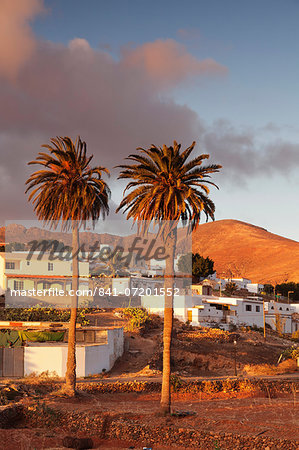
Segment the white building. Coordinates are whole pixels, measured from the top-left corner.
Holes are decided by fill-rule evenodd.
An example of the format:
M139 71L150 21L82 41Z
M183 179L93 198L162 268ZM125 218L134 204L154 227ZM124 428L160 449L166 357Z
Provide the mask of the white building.
M235 283L238 287L240 289L246 289L248 284L251 284L251 280L250 279L242 278L225 278L225 282L227 283L231 282Z
M22 291L22 296L21 303L26 303L30 304L30 300L34 298L54 304L59 300L59 306L70 303L71 299L68 296L72 288L72 261L56 259L51 260L46 252L40 260L39 258L40 252L33 252L29 259L28 252L7 252L5 253L0 253L0 287L7 292L7 299L9 304L16 303L20 300L20 295L14 293ZM89 287L89 265L88 261L79 261L79 288L82 293L88 291ZM89 292L83 300L90 300L91 296ZM64 292L58 298L55 292ZM28 291L28 296L24 293Z
M83 344L77 343L76 348L76 371L77 377L85 377L91 375L100 374L103 370L108 371L112 368L116 360L123 354L124 346L124 339L123 328L112 328L107 330L107 341L100 344L95 343L91 344ZM29 375L32 373L41 373L46 371L54 372L60 377L64 377L66 372L67 354L67 343L41 343L31 342L24 349L24 376Z
M193 305L193 297L190 295L175 295L173 301L174 317L185 322L185 321L190 320L190 313L187 312L192 309ZM165 298L163 295L159 296L151 295L146 295L141 297L141 306L147 309L150 313L162 315L164 314L164 306Z
M265 302L265 313L266 311L265 317L266 323L270 325L274 330L280 331L283 333L292 333L293 331L292 320L292 316L296 311L294 307L290 304L282 303L272 301L270 302Z
M223 297L201 296L194 296L194 307L192 310L192 324L194 325L198 324L203 325L206 323L225 323L239 326L241 325L263 327L263 301L258 298L247 298Z
M47 284L56 284L60 289L63 282L58 282L59 279L72 278L72 261L56 259L52 260L49 259L49 254L44 254L42 259L38 259L39 255L39 252L34 252L28 260L28 252L13 252L11 253L0 253L0 276L1 287L4 289L33 289L34 287L43 289L42 285ZM79 262L79 272L81 278L89 277L89 264L87 261Z
M208 295L195 295L191 296L185 295L174 296L174 317L184 321L188 321L194 326L208 326L214 324L221 324L241 326L255 326L261 328L264 326L263 308L265 307L265 322L270 325L272 329L279 331L278 326L283 333L290 333L295 331L292 319L295 309L290 305L274 302L263 302L262 297L249 297L245 298L227 297L216 297ZM141 305L151 312L163 315L164 307L164 296L143 296L141 300Z
M68 346L67 342L35 342L27 341L26 346L11 348L1 348L0 371L1 376L6 377L22 377L33 373L38 374L47 371L51 373L55 372L60 377L64 377L66 372ZM76 348L76 371L77 377L86 377L91 375L100 374L104 371L110 371L116 360L123 354L124 346L124 335L122 327L110 327L106 329L100 329L96 327L91 327L90 331L86 329L87 342L82 342L78 338ZM90 333L96 339L90 339ZM77 328L77 334L81 330ZM84 336L81 332L80 337Z
M249 292L258 294L262 292L264 288L264 286L263 284L255 283L248 283L246 286L246 288Z
M159 293L159 289L164 286L164 279L145 277L120 277L118 278L112 278L112 291L113 295L124 295L129 297L132 296L150 295L155 292Z

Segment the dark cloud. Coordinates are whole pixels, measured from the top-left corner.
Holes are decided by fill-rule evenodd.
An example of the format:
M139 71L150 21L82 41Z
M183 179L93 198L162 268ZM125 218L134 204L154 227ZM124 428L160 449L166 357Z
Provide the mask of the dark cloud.
M271 130L275 137L265 143L264 132L269 131L268 128L255 129L247 128L239 129L235 127L227 120L218 120L210 126L205 128L201 138L204 149L212 155L213 159L223 165L224 169L223 171L229 181L242 179L245 182L250 179L258 176L264 174L270 175L276 173L284 175L288 175L292 170L299 166L299 144L292 143L275 136L275 132L279 133L279 127L272 125Z
M204 124L195 112L187 106L177 105L171 97L171 90L179 84L201 76L224 75L227 69L213 60L198 60L187 51L185 47L173 40L159 40L133 48L124 49L119 60L114 60L106 50L93 50L85 39L74 39L68 46L44 42L37 42L28 30L26 19L38 13L42 5L40 1L24 0L29 9L22 15L24 35L29 36L32 45L26 59L20 58L11 71L0 71L0 98L2 107L0 111L0 147L1 151L0 172L0 219L30 218L33 209L27 203L24 193L24 184L32 168L27 167L27 162L35 158L42 144L48 143L50 138L59 135L75 137L79 134L88 144L89 152L94 154L94 164L107 166L110 170L138 147L147 147L153 143L158 145L169 144L175 139L187 147L194 139L199 141L198 151L211 153L214 161L224 164L223 177L232 175L250 177L260 173L265 169L269 171L288 171L298 163L298 146L281 142L269 144L263 147L258 143L254 132L237 130L225 121L219 121L211 126ZM115 181L116 170L114 170L111 185L114 190L120 191L123 185ZM13 39L8 28L6 40Z

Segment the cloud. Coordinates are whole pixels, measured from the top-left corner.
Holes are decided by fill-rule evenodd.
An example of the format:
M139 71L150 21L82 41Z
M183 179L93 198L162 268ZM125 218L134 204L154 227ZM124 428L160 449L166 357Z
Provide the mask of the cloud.
M176 104L171 95L172 89L179 84L189 82L193 78L226 74L226 69L213 60L199 60L187 51L185 47L172 40L160 40L122 51L119 60L115 60L107 50L93 50L85 39L78 37L66 45L34 40L27 21L41 10L41 2L30 0L23 3L24 7L13 16L19 15L20 19L14 19L14 23L22 24L24 37L29 36L29 44L26 59L21 51L23 43L15 40L11 50L15 63L5 72L0 62L0 74L4 77L0 84L0 102L7 107L0 109L0 144L1 152L0 175L0 219L32 218L32 207L28 205L24 192L24 183L33 167L27 167L27 162L35 158L40 149L40 144L48 143L51 137L59 135L75 137L79 134L87 141L89 153L94 153L94 164L106 166L110 169L123 162L124 158L138 147L147 147L153 143L159 145L172 143L175 139L187 147L195 139L201 143L196 149L197 153L207 152L212 154L214 160L223 164L223 177L234 181L238 177L251 178L265 170L270 173L292 170L299 166L297 146L284 141L275 141L275 133L272 141L266 145L260 144L257 130L240 130L223 120L210 125L203 122L194 110L185 105ZM116 198L120 196L123 184L115 180L118 170L112 170L111 186ZM7 50L2 44L0 48L0 61ZM6 29L8 35L3 39L8 41L13 30ZM6 8L8 13L10 3L5 0ZM12 84L10 76L15 76Z
M204 131L201 136L201 141L204 149L214 157L212 159L223 165L223 174L229 180L246 183L246 181L261 175L268 175L277 174L287 175L299 166L299 144L293 143L285 139L284 140L279 137L280 128L272 123L270 128L273 136L265 142L264 135L268 131L268 127L256 128L240 128L234 127L228 120L216 120L212 125L204 127Z
M165 40L157 40L153 42L146 43L134 49L127 49L123 51L123 64L127 67L138 71L149 79L153 81L160 87L166 86L168 88L177 84L185 80L199 76L223 75L227 73L227 68L212 59L199 60L190 54L183 45L171 39Z
M44 11L42 0L1 0L0 7L0 76L10 79L15 79L20 69L24 64L32 55L36 47L36 42L29 23L34 17Z
M27 162L35 158L40 149L41 144L48 143L51 137L58 135L68 135L74 138L79 134L88 144L88 151L94 154L94 164L104 165L111 169L115 165L120 164L127 155L135 151L136 147L171 142L176 139L190 144L201 127L197 114L186 106L177 105L170 97L161 99L159 84L145 73L127 64L125 55L118 62L105 51L91 49L86 40L78 38L70 42L68 46L39 41L36 50L20 69L18 78L13 84L4 79L0 86L0 96L1 104L8 105L0 110L0 143L2 159L1 163L2 171L10 178L3 181L0 192L1 216L13 219L22 216L29 219L32 209L28 206L24 191L24 184L32 167L27 167ZM112 181L114 188L121 190L121 184ZM165 94L166 83L162 89Z
M75 38L69 42L69 48L73 51L81 51L91 53L92 51L91 47L90 47L89 43L86 39L80 38Z

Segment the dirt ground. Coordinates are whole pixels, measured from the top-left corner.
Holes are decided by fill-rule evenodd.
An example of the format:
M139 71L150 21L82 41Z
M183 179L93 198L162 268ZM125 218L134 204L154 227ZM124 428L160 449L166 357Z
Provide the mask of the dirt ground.
M28 425L20 424L17 428L6 430L0 429L0 449L15 450L62 448L62 440L64 436L89 437L93 439L93 448L141 449L145 447L164 450L175 448L180 449L197 448L206 450L223 449L235 450L248 449L283 449L287 450L299 448L299 415L298 400L293 396L282 395L278 398L262 397L239 393L233 396L223 393L221 397L189 394L172 394L173 411L187 411L195 414L185 417L159 417L159 393L117 393L115 394L85 394L76 399L47 398L47 406L56 411L62 411L64 415L75 415L75 420L80 421L75 430L71 430L63 422L57 426L28 428ZM103 435L103 426L94 425L96 418L109 417L105 431L106 439ZM111 439L113 435L113 420L120 424L120 435ZM140 431L136 434L135 427Z
M106 449L141 449L145 447L159 450L180 449L218 450L288 450L299 449L299 398L298 372L287 375L291 380L281 377L289 387L284 389L284 381L280 390L255 389L210 391L192 393L185 391L172 393L172 411L175 415L161 416L159 412L160 395L157 389L149 392L133 392L117 390L110 394L106 386L117 381L132 383L135 378L140 385L146 380L156 383L161 379L162 345L162 320L155 317L151 326L144 330L125 333L125 352L108 374L104 374L79 381L79 395L73 399L50 394L61 381L50 381L51 389L43 389L38 380L30 387L25 379L19 381L25 393L20 401L26 413L23 419L8 429L0 429L0 450L63 449L62 441L65 436L88 437L93 440L93 448ZM219 330L194 329L175 320L174 329L172 371L186 382L201 378L208 380L234 376L235 359L238 374L242 381L246 376L245 366L275 365L281 352L294 343L269 332L266 343L261 332L242 329L230 334ZM91 315L91 324L105 326L126 326L126 321L109 311ZM103 392L97 387L99 382L106 388Z
M244 367L264 364L275 365L282 351L295 343L291 341L280 337L270 330L267 330L267 337L265 342L262 332L246 329L240 329L235 332L230 333L219 330L200 329L189 327L175 319L174 328L172 363L172 371L183 377L205 377L232 376L235 372L235 360L238 375L248 375ZM125 332L125 353L110 371L109 376L122 378L127 377L153 377L161 375L163 346L162 342L162 333L163 323L159 317L153 316L153 326L141 332ZM126 320L120 318L111 311L107 310L106 312L90 315L91 322L107 326L115 325L126 326ZM237 344L233 345L235 339ZM263 371L262 375L267 374Z

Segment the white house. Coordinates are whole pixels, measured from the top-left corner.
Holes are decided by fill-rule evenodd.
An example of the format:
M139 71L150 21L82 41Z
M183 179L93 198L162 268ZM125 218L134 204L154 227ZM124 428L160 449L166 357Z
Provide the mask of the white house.
M123 328L111 328L106 330L107 336L106 342L86 344L77 343L76 348L76 356L77 362L76 369L77 377L84 377L101 373L103 370L108 371L112 368L116 360L123 354L124 346L124 339ZM61 377L65 377L67 357L67 343L39 343L33 342L28 344L24 349L24 376L29 375L34 372L38 374L47 371L54 372Z
M179 295L174 297L174 317L184 321L188 321L194 326L208 326L212 324L223 324L241 326L255 326L262 328L264 324L263 309L265 306L265 320L274 330L277 329L277 314L279 318L283 333L290 333L295 330L292 327L292 316L296 310L285 303L269 302L264 303L262 297L249 297L245 298L227 297L216 297L208 295ZM155 296L143 296L141 299L141 305L151 312L162 315L164 310L164 296Z
M249 292L258 294L262 292L264 288L264 285L259 283L248 283L246 286L246 288Z
M290 304L282 303L272 301L270 302L265 302L265 310L266 312L265 317L266 323L270 325L274 329L281 328L282 333L292 333L293 329L292 322L292 316L296 311L294 307Z
M150 295L155 293L159 293L159 289L164 286L164 279L145 277L133 277L126 277L112 278L112 289L113 295L124 295L129 297L132 296Z
M193 299L192 295L175 295L173 301L174 317L180 320L185 321L190 320L190 312L188 317L188 311L192 309L193 305ZM141 306L147 309L150 313L162 315L164 314L164 305L165 299L164 295L157 296L153 295L146 295L141 297Z
M242 289L246 289L248 284L251 284L251 280L246 278L225 278L225 281L226 283L231 282L235 283L238 287L238 288Z
M55 372L59 377L65 377L68 349L67 342L33 342L27 341L26 346L11 348L1 348L0 371L1 376L9 377L29 375L33 373L39 374L46 371L51 373ZM124 335L122 327L111 327L104 329L100 329L100 327L91 327L90 331L86 329L86 333L87 341L83 342L78 338L76 348L76 373L78 377L85 377L91 375L102 373L103 370L108 371L112 368L116 360L123 354L124 346ZM77 333L84 330L77 329ZM35 331L39 328L36 324ZM26 325L30 326L30 322ZM81 332L80 336L84 336Z
M30 299L35 298L55 304L59 301L64 305L67 296L71 293L72 287L72 260L50 259L47 252L39 259L40 252L33 252L29 258L29 252L23 252L0 253L0 288L8 291L7 298L10 303L17 303L17 296L20 300L20 292L22 292L22 303L30 303ZM80 275L79 284L79 290L82 292L87 292L89 288L89 265L88 261L79 261L79 271ZM85 299L90 299L91 295L88 292ZM61 292L58 300L57 291Z
M193 296L194 306L192 310L192 324L194 325L198 324L202 325L205 323L223 323L235 325L241 325L263 327L263 301L258 298L248 298L222 297L217 297L200 295L198 296Z

